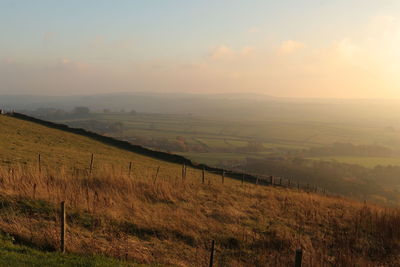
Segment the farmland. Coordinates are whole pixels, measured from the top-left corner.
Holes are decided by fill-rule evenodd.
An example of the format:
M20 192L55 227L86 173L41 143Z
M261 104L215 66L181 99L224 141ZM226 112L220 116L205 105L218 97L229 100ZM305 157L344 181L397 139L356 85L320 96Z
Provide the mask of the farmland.
M186 156L196 161L216 165L222 162L231 161L241 161L248 157L262 158L286 154L295 154L308 148L328 146L334 143L351 143L357 145L367 145L374 144L400 151L400 134L394 127L384 127L380 125L373 125L365 122L353 123L320 121L268 120L245 120L211 119L207 117L188 115L156 114L104 113L92 113L84 116L56 121L70 125L96 131L92 126L93 121L103 124L108 125L118 122L122 123L122 127L116 131L103 130L105 134L154 148L175 152ZM337 155L337 161L371 167L381 164L382 165L399 164L400 157L373 157L356 159L350 155ZM177 138L181 140L183 147L162 147L165 142L176 143ZM250 142L256 142L256 147L250 147ZM312 159L319 160L316 156Z
M327 161L339 162L358 165L368 168L373 168L380 165L381 166L400 166L400 158L396 157L362 157L342 156L338 156L334 157L319 157L311 158L309 159Z

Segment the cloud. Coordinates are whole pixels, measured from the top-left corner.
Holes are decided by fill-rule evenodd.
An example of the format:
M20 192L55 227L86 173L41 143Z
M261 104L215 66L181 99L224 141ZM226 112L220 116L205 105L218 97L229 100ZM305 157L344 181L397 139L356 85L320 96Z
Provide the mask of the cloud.
M290 54L302 49L306 47L305 43L291 40L288 40L281 43L278 49L278 53L281 54Z
M256 50L254 46L246 46L241 49L240 54L242 57L246 57L250 56L254 54Z
M212 49L210 57L213 59L220 59L227 58L231 58L235 55L235 51L231 48L229 46L223 45L221 45Z
M50 70L62 71L77 72L82 73L86 72L93 70L93 67L89 64L82 61L74 61L67 58L66 58L59 60L55 65L51 65L47 67Z
M249 57L254 54L255 50L255 46L245 46L239 49L235 50L232 48L226 45L221 45L212 49L210 54L210 58L214 60L238 60L240 59Z
M93 38L91 44L87 46L83 57L62 58L53 63L48 63L47 67L35 66L30 62L23 64L21 59L17 56L18 64L9 64L13 61L0 60L0 91L21 92L27 88L39 91L58 90L62 93L103 92L141 89L152 90L203 92L253 92L284 96L321 97L381 97L394 96L399 97L400 79L400 21L394 16L377 16L366 22L364 26L333 40L318 40L318 46L310 40L306 44L297 40L275 41L268 40L256 45L239 46L233 43L218 45L205 51L206 55L184 60L153 58L146 60L131 60L135 53L127 53L126 48L132 48L134 44L130 39L110 40L103 36ZM87 57L88 52L97 57L101 55L111 60L101 61L90 61L92 57Z

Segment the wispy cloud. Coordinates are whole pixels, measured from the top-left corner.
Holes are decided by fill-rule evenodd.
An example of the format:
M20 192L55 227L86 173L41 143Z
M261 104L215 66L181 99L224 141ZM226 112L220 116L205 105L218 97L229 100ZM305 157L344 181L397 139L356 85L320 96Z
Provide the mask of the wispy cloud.
M235 51L233 49L226 45L219 45L211 50L210 57L213 59L222 59L231 58L235 55Z
M302 42L292 40L288 40L281 43L278 49L278 53L281 54L290 54L302 49L306 47L306 44Z

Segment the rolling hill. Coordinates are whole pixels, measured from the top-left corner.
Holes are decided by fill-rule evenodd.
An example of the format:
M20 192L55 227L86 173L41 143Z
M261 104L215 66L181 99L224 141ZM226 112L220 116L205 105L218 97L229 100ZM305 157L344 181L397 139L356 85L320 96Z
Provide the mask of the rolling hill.
M378 206L338 197L326 196L286 188L259 186L240 182L226 177L225 184L221 184L221 176L206 172L203 184L201 169L187 167L186 176L182 177L182 165L126 150L95 139L8 116L0 116L0 230L7 239L0 243L0 252L9 262L0 261L4 265L15 262L15 250L30 255L23 264L34 266L39 255L47 255L49 262L41 265L55 265L65 257L82 257L82 266L99 266L86 261L86 256L97 255L94 261L99 261L108 266L128 264L158 264L162 266L208 266L209 262L211 239L216 242L215 259L217 266L288 266L293 264L294 251L301 247L304 252L305 266L395 266L400 264L400 232L398 228L400 213L397 209ZM59 250L59 206L61 201L66 201L67 215L66 256L49 252ZM92 152L95 156L92 173L89 169ZM133 168L129 174L129 162L133 162ZM41 167L39 171L38 160L41 154Z

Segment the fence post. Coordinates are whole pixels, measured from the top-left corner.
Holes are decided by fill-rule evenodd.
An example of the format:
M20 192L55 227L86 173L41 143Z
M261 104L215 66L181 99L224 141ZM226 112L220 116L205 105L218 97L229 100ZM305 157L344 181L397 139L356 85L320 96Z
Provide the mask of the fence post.
M65 201L62 201L61 204L61 214L60 212L61 229L60 234L61 234L60 238L61 244L61 252L64 253L65 253L65 243L66 225L66 214L65 205Z
M202 184L206 183L205 182L205 171L203 166L202 171Z
M153 183L155 184L159 173L160 167L161 166L158 166L155 177Z
M215 242L216 241L212 240L211 250L210 261L209 267L213 267L214 255L214 250Z
M303 254L302 249L298 249L296 250L295 261L295 267L301 267L302 265L302 258Z
M184 180L186 175L185 171L186 173L185 163L183 163L182 168L182 180Z
M128 174L128 178L130 178L131 174L132 166L132 162L130 162L129 165Z
M38 154L38 164L39 176L41 173L41 154Z
M89 172L91 176L93 168L94 155L92 152L91 156L90 167L90 172Z
M34 183L33 188L33 199L36 199L36 189L37 185L38 184Z

